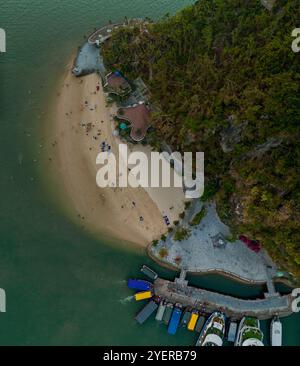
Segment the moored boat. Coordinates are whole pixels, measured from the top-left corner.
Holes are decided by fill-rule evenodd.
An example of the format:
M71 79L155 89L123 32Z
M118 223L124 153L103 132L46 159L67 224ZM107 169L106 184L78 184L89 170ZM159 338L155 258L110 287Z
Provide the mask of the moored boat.
M260 328L260 323L258 319L251 317L244 317L239 324L237 336L235 342L235 346L264 346L263 341L263 334Z
M153 286L150 282L138 279L129 279L127 283L128 288L141 291L147 291L151 290Z
M205 323L205 317L203 316L199 316L199 317L196 324L195 329L196 332L200 333Z
M181 320L180 325L185 328L188 324L190 320L191 316L191 312L189 308L187 308L184 312Z
M158 308L155 319L158 321L162 321L164 313L166 308L166 304L165 301L161 301Z
M139 301L151 298L153 295L151 291L142 291L144 292L139 292L134 295L136 301Z
M173 309L173 305L172 303L168 303L166 306L166 307L163 317L163 322L167 325L168 325L171 318Z
M171 335L175 335L180 322L180 320L182 312L182 306L181 306L178 304L176 304L173 310L172 314L168 327L168 333Z
M231 321L229 327L227 338L228 342L230 342L234 343L236 338L237 330L237 322Z
M153 280L156 280L158 276L156 272L149 268L148 266L144 265L143 265L141 269L141 272L148 277Z
M271 346L282 346L282 324L279 318L277 317L276 317L272 319L271 324L271 329L270 327L271 332L270 337L271 335Z
M146 306L136 315L135 319L139 324L143 324L151 315L158 307L158 305L154 300L150 300Z
M224 314L220 312L215 312L210 315L203 328L197 341L196 346L222 346L225 333L226 318Z
M199 315L198 311L194 310L191 315L187 328L189 329L187 330L194 331L196 326Z

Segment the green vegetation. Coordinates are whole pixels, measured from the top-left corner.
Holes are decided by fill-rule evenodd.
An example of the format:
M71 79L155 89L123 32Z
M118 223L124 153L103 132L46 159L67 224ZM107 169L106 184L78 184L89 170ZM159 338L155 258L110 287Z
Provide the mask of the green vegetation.
M199 225L202 220L206 214L206 208L203 206L200 211L200 212L195 215L190 224L191 226L195 226Z
M179 214L179 218L182 219L185 217L185 211L184 211Z
M185 205L185 209L188 209L191 205L191 201L187 201L183 204Z
M281 267L292 272L300 279L300 179L300 67L299 56L291 51L291 31L299 24L300 4L298 0L277 0L272 12L267 10L256 0L201 0L172 17L167 16L157 23L147 25L148 33L138 28L115 31L103 51L107 67L120 69L130 80L140 75L151 91L151 102L158 107L152 118L157 137L164 140L177 151L205 151L205 173L208 186L202 200L214 198L221 218L237 232L259 240Z
M161 239L164 243L165 242L167 238L165 234L164 233L161 237Z
M125 96L120 95L113 93L109 93L108 97L106 99L109 104L114 103L114 102L117 103L122 103L120 102L124 101ZM109 90L104 90L107 92L109 92Z
M218 190L218 186L216 181L212 180L213 181L207 181L205 184L205 186L203 194L201 197L201 200L204 202L208 201L214 197Z
M161 248L159 251L159 255L161 258L165 258L168 254L168 250L165 248Z
M238 240L238 237L233 233L231 233L231 234L225 237L226 241L232 243Z
M116 88L116 87L105 86L104 89L106 93L108 93L111 98L117 102L120 102L124 100L128 96L131 91L131 87L129 85L125 87L121 86Z
M158 245L158 240L153 240L152 242L152 246L155 247Z
M177 230L174 235L174 240L178 241L182 241L186 239L190 236L190 231L186 228L181 228Z

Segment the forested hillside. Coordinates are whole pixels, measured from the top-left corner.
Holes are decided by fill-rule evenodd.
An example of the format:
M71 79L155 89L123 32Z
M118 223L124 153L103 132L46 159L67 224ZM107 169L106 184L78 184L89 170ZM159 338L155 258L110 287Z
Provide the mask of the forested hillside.
M246 234L251 238L258 239L280 265L300 277L300 127L300 55L291 51L291 31L300 25L300 0L278 0L272 11L266 10L258 0L202 0L171 17L166 16L159 22L147 25L147 30L138 28L116 31L103 49L106 65L119 69L129 78L141 76L150 89L152 102L159 106L160 111L153 115L153 123L158 139L163 139L177 151L205 151L206 198L213 196L217 200L218 211L223 220L229 224L235 234Z

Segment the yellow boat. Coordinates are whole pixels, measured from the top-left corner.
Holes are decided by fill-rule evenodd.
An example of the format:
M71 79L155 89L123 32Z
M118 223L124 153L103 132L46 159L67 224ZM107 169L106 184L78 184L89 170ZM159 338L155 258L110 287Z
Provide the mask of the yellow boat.
M135 300L138 301L145 300L143 299L148 299L152 297L152 292L150 291L143 291L145 292L140 292L135 294L134 297L135 295Z
M199 315L198 313L194 312L193 312L191 316L190 320L187 327L189 331L194 331Z

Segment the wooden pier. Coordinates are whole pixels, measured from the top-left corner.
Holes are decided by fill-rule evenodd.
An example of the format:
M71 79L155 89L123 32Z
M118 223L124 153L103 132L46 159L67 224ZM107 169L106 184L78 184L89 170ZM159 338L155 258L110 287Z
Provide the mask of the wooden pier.
M292 301L293 299L291 295L286 295L282 296L278 294L274 294L261 299L250 300L246 299L241 299L226 295L189 286L185 280L181 277L172 282L159 278L156 279L154 283L154 294L172 303L179 303L186 307L190 307L201 310L205 307L207 314L217 310L221 311L228 317L234 320L239 320L246 316L250 316L255 317L261 320L273 318L275 316L284 317L292 314Z

